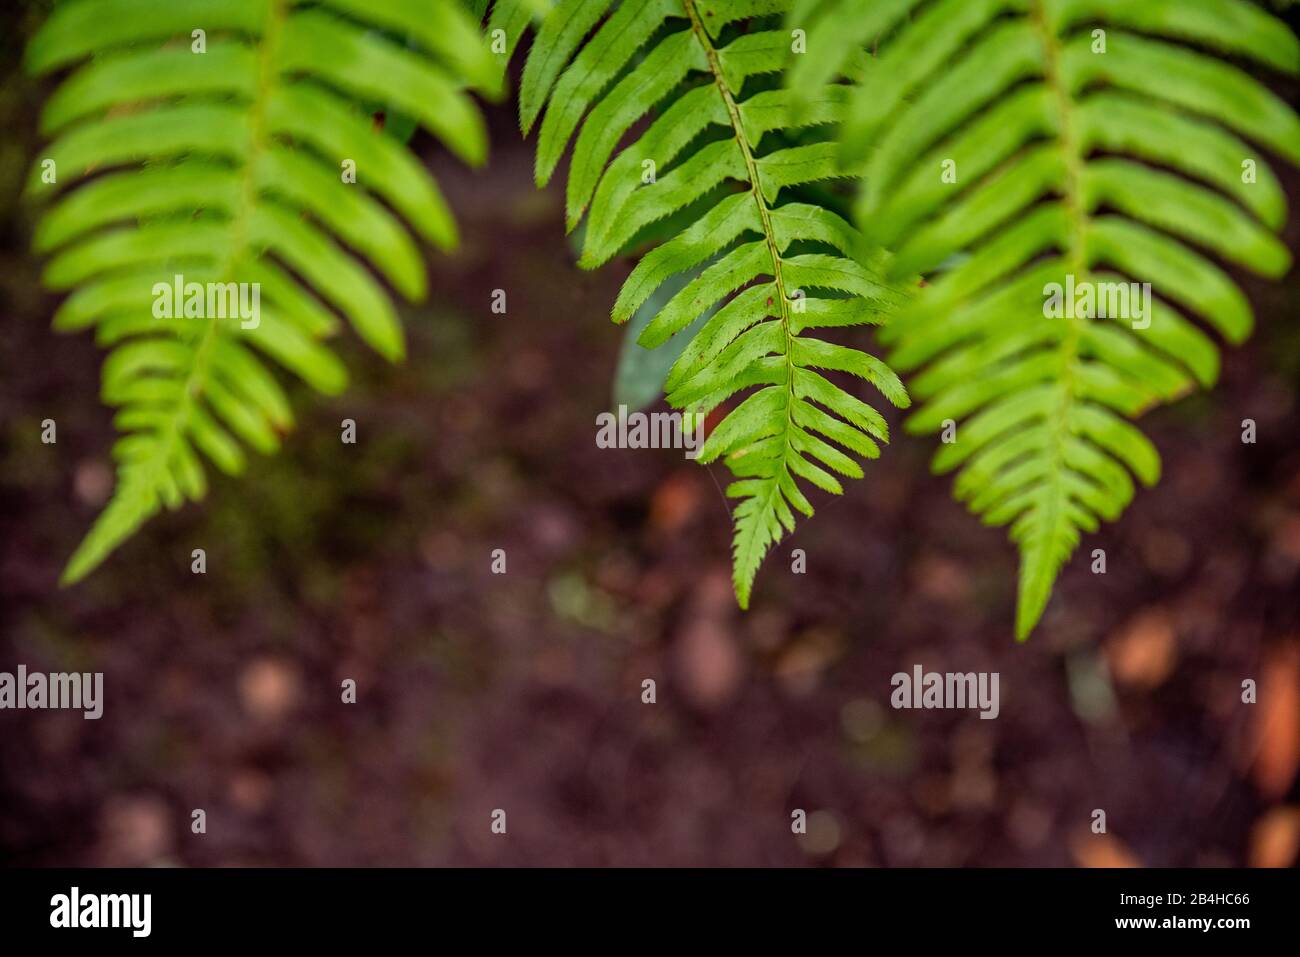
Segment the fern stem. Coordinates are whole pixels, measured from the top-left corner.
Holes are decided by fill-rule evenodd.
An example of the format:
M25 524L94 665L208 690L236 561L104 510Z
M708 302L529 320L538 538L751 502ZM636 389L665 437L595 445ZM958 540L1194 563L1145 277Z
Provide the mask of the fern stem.
M288 12L286 0L270 0L265 30L258 42L256 87L250 113L250 152L240 173L238 205L230 222L231 238L224 261L216 271L217 281L231 280L247 252L250 219L257 200L255 173L259 153L265 148L266 130L266 105L276 78L275 60L281 31ZM165 435L158 445L160 452L145 475L151 489L160 471L166 469L189 421L192 409L202 394L209 372L211 356L219 331L217 316L208 316L174 414L170 417Z
M1061 363L1059 401L1050 423L1051 442L1050 495L1045 497L1041 527L1046 530L1041 540L1022 544L1028 553L1022 570L1021 597L1017 628L1017 639L1024 641L1042 613L1035 597L1033 604L1026 605L1026 598L1042 591L1045 600L1047 590L1027 574L1030 566L1054 579L1059 563L1052 551L1058 528L1071 525L1065 507L1069 494L1061 481L1066 469L1066 443L1070 411L1077 399L1076 382L1083 319L1072 309L1068 309L1064 320L1068 325L1059 345ZM1086 245L1087 223L1082 183L1082 160L1070 96L1060 72L1060 44L1050 22L1044 0L1031 0L1030 17L1042 45L1044 65L1044 81L1050 90L1056 105L1059 146L1063 155L1065 175L1063 200L1068 222L1068 246L1064 253L1068 272L1074 275L1078 283L1087 281ZM1047 553L1033 555L1043 548Z
M786 426L783 432L782 472L788 474L788 456L790 452L790 437L794 428L793 413L795 402L795 369L793 361L793 334L791 330L790 303L786 290L780 249L771 220L771 211L762 192L760 177L752 146L746 138L742 118L733 92L728 86L714 45L701 19L694 0L681 0L694 36L703 49L715 84L724 102L737 144L742 155L754 200L757 206L765 242L772 262L773 280L779 302L779 316L785 340L786 380ZM762 512L772 507L774 498L780 494L780 476L772 480ZM747 598L741 597L742 608L747 605Z

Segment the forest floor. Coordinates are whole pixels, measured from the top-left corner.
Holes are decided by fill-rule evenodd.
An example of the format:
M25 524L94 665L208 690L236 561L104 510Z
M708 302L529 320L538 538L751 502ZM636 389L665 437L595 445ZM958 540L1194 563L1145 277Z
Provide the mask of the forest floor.
M258 461L242 481L215 478L207 501L155 520L80 586L59 590L58 571L110 492L111 415L97 399L100 354L88 336L55 336L21 222L6 230L0 270L0 667L105 672L104 718L49 712L0 712L0 860L20 864L347 865L514 864L1199 865L1291 862L1300 843L1300 426L1297 285L1247 284L1262 327L1252 343L1227 357L1221 387L1143 419L1165 460L1161 485L1141 492L1122 521L1085 540L1030 642L1012 640L1016 562L1002 530L981 528L927 469L933 442L903 433L843 498L817 497L817 513L767 559L749 613L737 610L729 585L730 527L721 466L702 468L673 451L597 449L595 416L606 409L622 333L606 319L627 265L580 273L561 230L560 194L533 190L528 148L503 146L478 176L435 162L466 234L460 255L433 261L432 302L406 312L410 358L394 368L344 340L353 387L336 401L294 392L299 421L279 456ZM892 711L890 676L913 669L999 672L1002 713ZM1259 681L1259 704L1241 703L1242 680ZM356 420L357 444L340 444L341 419ZM191 549L206 549L207 574L190 573ZM497 112L496 142L510 143L510 117ZM808 833L791 834L792 810L808 811ZM508 314L491 313L492 290L507 290ZM57 421L57 444L40 443L40 422ZM494 809L508 812L507 835L489 831ZM1244 418L1257 421L1258 443L1242 444ZM805 550L807 573L792 573L791 549ZM1108 834L1091 833L1094 809L1105 810ZM492 573L492 550L505 550L507 574ZM357 682L357 704L340 701L345 679ZM1090 571L1095 548L1106 550L1106 574ZM191 832L193 810L206 811L206 833ZM656 681L656 703L642 703L643 680ZM1287 240L1300 249L1295 216Z

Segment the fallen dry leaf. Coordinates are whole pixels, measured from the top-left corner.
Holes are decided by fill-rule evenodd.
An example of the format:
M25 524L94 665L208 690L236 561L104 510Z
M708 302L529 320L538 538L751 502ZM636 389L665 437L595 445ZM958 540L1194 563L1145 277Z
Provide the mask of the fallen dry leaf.
M1088 868L1136 868L1142 866L1138 858L1122 840L1110 834L1095 834L1087 829L1076 834L1070 841L1070 850L1078 866Z
M1286 793L1300 768L1300 645L1294 642L1285 642L1266 652L1259 688L1254 740L1255 760L1253 767L1253 779L1260 793L1267 798L1277 800Z
M705 574L695 588L687 610L686 621L674 639L673 657L676 673L687 701L699 710L714 710L728 703L737 692L744 676L745 664L734 632L730 577L721 569Z
M133 796L117 795L109 798L102 811L98 856L103 866L134 867L153 865L170 852L172 847L172 816L168 804L161 796L150 794Z
M843 643L839 636L825 629L812 629L801 634L781 653L774 666L775 677L787 693L797 697L812 694L817 688L826 669L839 657Z
M297 672L289 663L273 658L261 658L252 662L242 673L239 680L239 692L241 701L246 712L259 720L273 722L284 718L296 705L300 696L301 681Z
M1168 612L1161 608L1145 609L1108 639L1105 646L1105 651L1112 675L1117 683L1149 690L1161 686L1173 672L1177 659L1177 650L1175 632Z
M673 534L682 530L698 512L702 493L701 485L694 475L680 470L666 478L655 490L650 501L649 525L657 531L666 534Z
M74 491L79 501L86 505L98 507L103 505L111 495L114 481L113 472L103 461L96 459L88 459L79 463L74 473Z
M1279 807L1271 810L1256 821L1251 831L1249 860L1252 867L1275 868L1287 868L1295 862L1300 851L1300 807Z
M739 653L733 636L725 623L715 620L704 620L688 624L678 636L675 651L675 663L685 697L693 705L702 710L713 710L729 702L739 686L743 670Z

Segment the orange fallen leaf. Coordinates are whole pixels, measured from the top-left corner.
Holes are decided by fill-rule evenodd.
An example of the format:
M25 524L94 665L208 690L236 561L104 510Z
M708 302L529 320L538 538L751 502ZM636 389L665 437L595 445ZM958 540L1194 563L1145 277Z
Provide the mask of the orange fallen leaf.
M1095 834L1090 831L1084 831L1075 835L1070 841L1070 850L1078 866L1086 868L1137 868L1142 866L1140 861L1131 849L1119 838L1109 834Z
M239 695L245 711L258 720L273 722L283 719L296 706L301 695L301 679L296 669L288 663L276 658L265 657L256 659L245 668L239 679Z
M1152 690L1164 683L1173 672L1177 658L1176 636L1170 616L1164 609L1154 608L1140 613L1107 641L1105 651L1112 674L1118 683Z
M1253 825L1250 841L1250 865L1254 867L1271 868L1285 868L1291 866L1300 854L1300 807L1278 807L1266 813Z
M679 470L666 478L654 491L650 504L649 524L658 532L672 534L681 531L690 521L698 511L702 493L701 486L695 476Z
M1279 799L1288 791L1300 766L1300 644L1287 642L1276 646L1266 653L1259 687L1254 739L1255 761L1253 767L1253 780L1262 795L1270 799Z

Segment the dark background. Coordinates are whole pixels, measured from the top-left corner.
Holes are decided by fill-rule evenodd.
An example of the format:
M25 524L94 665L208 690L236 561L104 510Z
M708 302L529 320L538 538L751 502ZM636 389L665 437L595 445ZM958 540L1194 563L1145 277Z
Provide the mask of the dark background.
M579 272L562 231L561 191L536 193L510 105L494 108L491 167L471 175L418 139L453 203L466 239L456 257L434 259L431 302L406 311L409 361L391 368L348 337L339 342L355 380L338 401L295 390L300 423L282 451L236 482L215 476L207 501L155 520L80 586L60 591L57 574L111 491L111 413L98 400L99 353L89 336L55 336L17 187L39 147L34 122L42 90L19 75L19 52L35 16L6 5L0 28L0 669L104 671L106 709L97 723L76 713L0 711L0 860L11 864L358 865L403 864L1288 865L1300 846L1300 446L1300 330L1296 272L1278 285L1242 278L1260 318L1255 339L1227 355L1221 387L1143 418L1164 459L1165 478L1116 524L1085 540L1030 643L1012 641L1016 559L1002 531L981 528L927 470L932 441L902 434L842 499L817 498L818 513L768 557L749 613L738 612L729 587L730 520L718 486L728 477L668 451L598 450L594 417L607 408L622 333L606 319L629 263ZM1000 671L1002 716L889 710L890 675L919 663L929 670ZM1257 706L1239 702L1244 677L1261 682ZM1108 812L1109 835L1088 833L1093 808ZM357 420L358 444L340 445L340 419ZM1106 548L1108 574L1091 575L1087 554ZM207 576L190 574L190 550L207 550ZM492 809L508 811L508 835L489 833ZM810 813L807 835L791 835L791 809ZM790 574L791 548L807 551L807 575ZM58 421L58 444L40 444L43 418ZM507 550L508 575L490 574L494 548ZM508 316L489 311L495 288L509 293ZM1242 419L1257 420L1258 444L1241 444ZM340 703L343 679L357 680L359 703ZM658 703L640 703L642 679L658 682ZM193 808L207 811L207 834L190 833ZM1300 217L1293 216L1286 240L1300 250ZM1297 206L1296 171L1279 166Z

